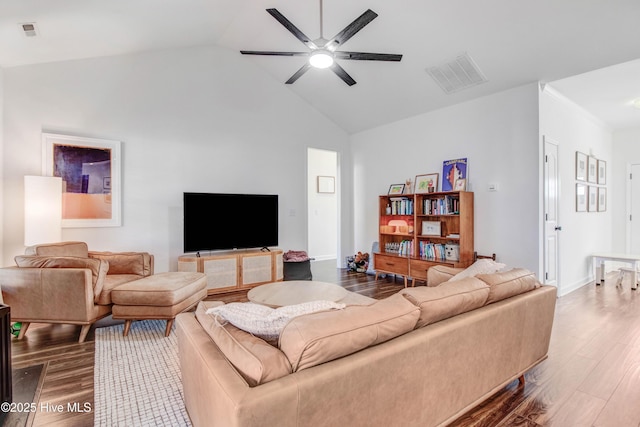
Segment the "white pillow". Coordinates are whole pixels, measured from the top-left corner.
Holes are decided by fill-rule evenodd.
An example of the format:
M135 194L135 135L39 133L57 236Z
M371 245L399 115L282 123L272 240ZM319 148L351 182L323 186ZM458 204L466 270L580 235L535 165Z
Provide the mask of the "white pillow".
M496 262L491 259L478 259L476 262L461 272L453 276L449 281L455 281L460 280L467 277L471 277L475 276L479 274L491 274L496 272L506 267L506 264Z
M265 340L270 341L277 340L284 326L293 318L305 314L334 309L343 309L346 304L340 304L330 301L319 300L294 305L284 306L276 309L253 303L231 303L208 309L205 313L215 315L239 328Z

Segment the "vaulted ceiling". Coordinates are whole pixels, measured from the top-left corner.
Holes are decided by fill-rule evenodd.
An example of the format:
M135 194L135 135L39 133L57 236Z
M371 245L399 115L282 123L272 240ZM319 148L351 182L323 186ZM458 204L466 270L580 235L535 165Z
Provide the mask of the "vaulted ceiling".
M331 71L312 69L291 85L283 84L306 60L302 57L242 56L240 63L263 70L350 133L356 132L528 83L562 81L551 85L580 104L614 128L640 126L640 110L632 110L628 104L632 99L640 97L640 46L637 35L640 0L541 0L535 1L507 0L395 0L323 0L323 33L326 38L333 36L369 8L380 15L344 44L344 50L403 54L402 62L339 61L341 65L358 83L350 88ZM5 0L0 3L0 68L36 63L86 58L189 46L214 45L234 51L247 50L304 51L306 47L264 10L274 7L313 40L320 36L320 13L318 0L37 0ZM444 64L465 53L472 57L488 82L447 95L426 72L427 68ZM36 22L37 37L25 37L19 24ZM622 63L628 64L601 70ZM577 75L576 79L561 80Z

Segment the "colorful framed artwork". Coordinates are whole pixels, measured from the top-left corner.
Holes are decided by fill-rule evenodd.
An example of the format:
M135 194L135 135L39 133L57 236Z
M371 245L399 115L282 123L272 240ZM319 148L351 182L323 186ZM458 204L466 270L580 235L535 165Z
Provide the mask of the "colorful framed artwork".
M467 173L468 169L467 158L463 158L461 159L457 159L445 161L443 163L443 174L442 191L445 192L450 191L454 191L456 181L460 179L468 179Z
M466 179L459 179L455 181L454 190L456 191L465 191L466 189Z
M576 180L581 181L586 181L587 167L587 155L583 153L576 151Z
M590 183L597 183L597 164L598 160L594 157L589 155L587 163L587 181Z
M415 188L414 192L417 194L437 192L438 187L439 173L432 173L431 174L417 175L415 178Z
M121 226L121 142L117 141L47 133L43 133L43 175L61 177L63 182L62 207L62 227L70 228L89 227L106 227Z
M597 166L598 171L597 176L597 183L600 185L606 185L606 161L602 160L598 160L597 163L598 168Z
M598 198L598 187L592 186L588 186L588 203L587 210L590 212L596 212L597 210Z
M587 212L587 185L578 183L576 186L576 212Z
M388 195L396 195L403 194L405 186L405 184L392 184L389 188Z
M599 188L598 189L598 203L597 210L600 212L606 211L606 206L607 198L606 194L607 190L605 187L601 187Z

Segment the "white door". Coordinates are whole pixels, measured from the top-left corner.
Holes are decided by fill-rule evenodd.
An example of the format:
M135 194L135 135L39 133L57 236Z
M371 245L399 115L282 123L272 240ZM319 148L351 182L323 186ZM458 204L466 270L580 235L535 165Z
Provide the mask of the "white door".
M558 221L559 182L558 165L558 146L544 137L544 144L544 232L544 277L541 278L544 283L549 285L558 286L559 282L559 231L561 230Z
M629 177L630 181L630 192L629 196L630 200L629 204L630 208L629 217L629 229L630 253L636 254L640 253L640 164L632 164L630 168L630 173Z

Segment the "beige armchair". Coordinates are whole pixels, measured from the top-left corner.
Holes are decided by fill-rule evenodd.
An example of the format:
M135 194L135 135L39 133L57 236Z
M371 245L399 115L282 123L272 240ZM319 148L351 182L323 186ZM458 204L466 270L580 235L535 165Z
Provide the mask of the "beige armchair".
M92 324L111 313L111 290L122 284L153 275L153 255L145 252L91 252L85 242L63 242L52 244L38 245L27 248L24 255L15 257L16 267L0 268L0 286L5 303L11 307L12 321L23 323L18 338L22 339L31 323L56 323L82 325L79 342L84 342Z

